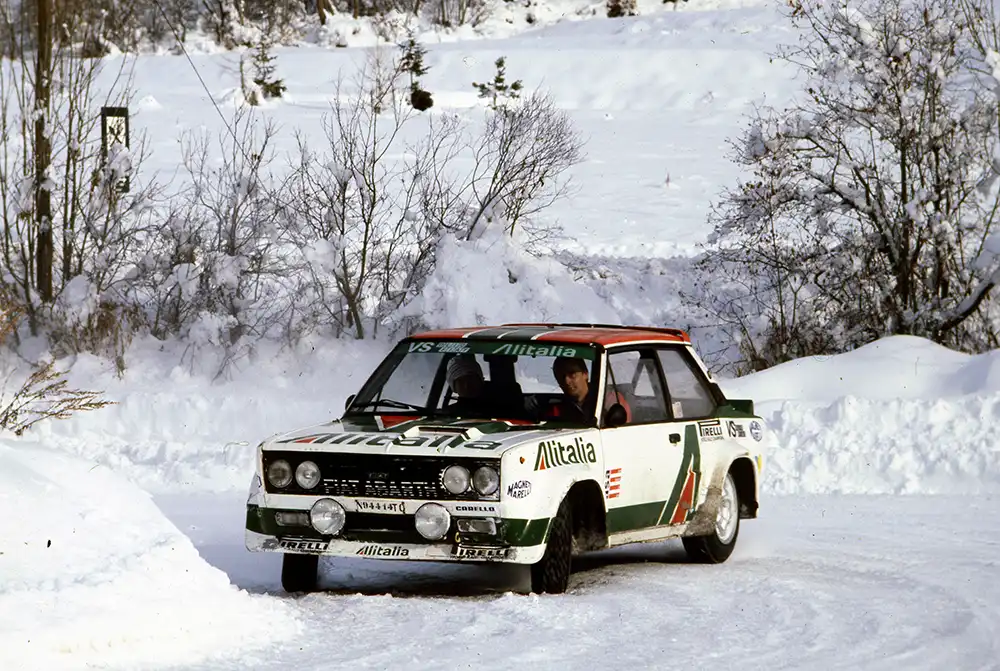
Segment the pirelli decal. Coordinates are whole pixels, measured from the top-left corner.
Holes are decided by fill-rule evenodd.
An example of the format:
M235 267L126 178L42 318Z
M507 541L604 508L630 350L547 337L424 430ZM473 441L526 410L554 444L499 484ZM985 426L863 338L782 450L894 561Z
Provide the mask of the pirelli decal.
M696 500L701 474L699 436L699 428L692 424L685 427L684 450L681 465L669 499L665 504L656 525L671 524L681 524L690 520L696 505Z

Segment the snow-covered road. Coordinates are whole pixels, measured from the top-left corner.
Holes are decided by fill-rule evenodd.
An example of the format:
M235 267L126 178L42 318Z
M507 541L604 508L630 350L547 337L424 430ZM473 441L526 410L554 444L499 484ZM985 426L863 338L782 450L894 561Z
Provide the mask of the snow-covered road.
M715 567L687 564L679 541L628 547L590 554L577 562L569 594L558 596L523 595L526 576L518 567L445 565L342 559L324 566L324 593L298 597L284 596L278 582L279 558L247 553L242 546L243 498L234 495L158 496L155 502L193 542L207 561L226 572L237 586L293 604L302 625L300 634L243 657L222 659L185 669L263 668L266 660L296 669L466 669L698 668L781 669L991 670L1000 668L1000 504L998 497L790 496L766 499L760 520L744 522L737 551L729 562Z

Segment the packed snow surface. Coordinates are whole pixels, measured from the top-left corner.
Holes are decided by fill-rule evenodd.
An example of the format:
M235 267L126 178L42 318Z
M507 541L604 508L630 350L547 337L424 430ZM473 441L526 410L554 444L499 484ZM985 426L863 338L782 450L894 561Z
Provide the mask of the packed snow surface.
M688 564L677 541L590 554L577 562L567 595L526 595L523 569L346 559L323 565L322 593L293 598L280 591L278 555L248 553L243 546L244 508L255 446L270 434L334 418L392 344L387 337L364 342L302 342L293 350L262 345L222 373L211 349L138 340L129 351L124 376L94 357L79 356L69 376L76 388L101 389L115 405L66 420L42 422L24 435L0 438L0 669L187 669L588 668L893 669L999 669L1000 585L996 580L1000 498L1000 359L996 352L970 357L909 336L888 338L846 354L797 360L744 378L719 380L730 396L751 398L776 434L778 447L766 456L760 519L743 521L736 553L719 567ZM713 198L739 174L725 153L751 103L785 101L796 89L790 72L768 58L774 44L795 38L770 4L693 1L677 11L642 1L643 16L612 21L575 14L556 24L557 12L539 16L537 26L497 17L481 40L461 31L425 37L436 113L473 114L481 104L470 84L490 77L494 59L505 54L510 75L550 91L588 139L586 161L572 170L577 194L545 214L567 230L557 247L573 261L570 271L497 238L441 243L441 263L415 310L439 325L554 319L668 323L687 280L684 262L709 235L705 217ZM224 128L215 107L232 112L235 63L233 54L193 55L208 92L181 57L147 55L133 61L138 103L132 127L149 132L153 169L175 173L180 131ZM289 149L293 127L315 134L332 98L337 72L363 60L362 49L333 49L310 46L278 50L278 64L290 95L262 110L283 128L278 145Z

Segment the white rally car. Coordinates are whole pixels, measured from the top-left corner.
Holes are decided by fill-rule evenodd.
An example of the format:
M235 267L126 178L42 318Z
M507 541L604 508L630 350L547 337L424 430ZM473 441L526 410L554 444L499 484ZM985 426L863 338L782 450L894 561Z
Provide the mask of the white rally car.
M342 419L266 439L259 447L246 514L246 548L283 553L282 584L287 591L316 590L320 555L397 560L506 562L530 565L532 591L557 593L567 590L573 554L620 545L679 537L693 560L716 563L727 560L736 543L741 519L756 518L764 446L773 439L749 400L727 399L692 348L688 334L676 329L586 324L517 324L419 333L400 341L348 403Z

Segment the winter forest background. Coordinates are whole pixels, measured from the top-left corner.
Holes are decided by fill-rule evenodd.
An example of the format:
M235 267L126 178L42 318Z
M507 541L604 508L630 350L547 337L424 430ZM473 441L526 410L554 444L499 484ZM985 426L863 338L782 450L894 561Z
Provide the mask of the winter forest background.
M419 328L507 320L617 321L686 327L713 370L735 376L803 356L835 354L895 334L917 335L972 354L1000 346L1000 314L993 288L1000 277L1000 237L994 231L1000 205L1000 26L991 0L865 0L854 3L789 0L781 5L790 38L772 57L797 77L798 94L787 105L756 101L729 139L728 156L739 168L740 179L715 190L697 249L634 258L587 253L573 222L574 170L586 159L588 140L545 85L528 88L502 55L466 91L476 103L461 110L435 108L433 44L477 34L488 38L498 24L523 29L558 18L614 20L660 10L659 4L611 0L607 4L445 0L382 2L192 0L74 1L3 2L0 83L3 330L16 389L0 423L17 431L42 417L101 405L98 396L67 389L60 373L84 352L108 360L124 376L135 342L159 342L218 380L252 364L263 348L302 352L323 340L390 340ZM197 75L221 123L179 130L167 151L133 122L128 144L101 145L101 106L144 107L133 86L138 57L157 53ZM275 121L287 96L281 61L308 62L308 50L351 47L351 67L322 74L335 91L318 109L319 124L304 128ZM231 53L228 92L208 91L198 56ZM672 238L671 220L661 213L646 227ZM476 302L477 295L510 296L501 308ZM652 177L670 189L670 171Z

